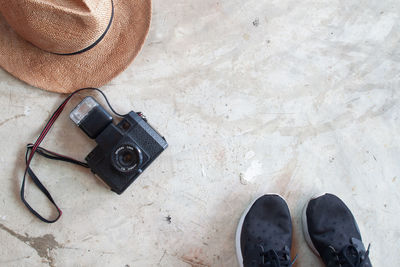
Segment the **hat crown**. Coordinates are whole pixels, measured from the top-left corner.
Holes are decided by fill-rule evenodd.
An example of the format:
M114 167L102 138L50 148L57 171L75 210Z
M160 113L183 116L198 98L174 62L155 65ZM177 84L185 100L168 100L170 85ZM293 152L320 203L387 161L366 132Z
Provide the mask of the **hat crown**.
M105 32L110 22L112 11L112 4L111 0L0 0L0 10L2 15L14 31L21 37L41 49L52 53L65 54L74 53L82 50L88 47L97 41Z

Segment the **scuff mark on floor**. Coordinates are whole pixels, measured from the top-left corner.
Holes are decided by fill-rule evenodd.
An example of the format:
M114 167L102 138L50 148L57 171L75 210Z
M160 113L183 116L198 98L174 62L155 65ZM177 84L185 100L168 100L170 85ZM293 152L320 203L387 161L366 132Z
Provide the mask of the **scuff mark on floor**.
M8 233L26 244L35 250L40 257L45 260L51 267L55 267L54 258L50 254L51 250L64 247L56 241L53 235L49 234L39 237L31 237L26 234L24 236L12 230L4 225L0 223L0 228Z
M258 27L260 23L259 18L257 18L251 23L256 27Z
M10 118L6 119L1 122L0 121L0 126L1 126L12 120L18 119L18 118L26 116L26 114L19 114L17 115L16 115Z
M209 267L211 266L204 263L204 262L196 257L192 258L184 256L179 259L186 263L190 265L192 266L190 267Z
M205 256L203 252L202 248L193 248L195 249L191 249L186 253L182 256L177 258L179 258L182 261L188 264L192 267L210 267L210 264L206 263L206 260L204 260Z
M163 259L166 254L166 250L164 250L163 254L158 263L158 265L159 267Z
M254 181L255 178L260 175L263 174L263 170L262 163L258 160L253 160L248 168L245 172L241 172L239 175L241 184L246 185Z

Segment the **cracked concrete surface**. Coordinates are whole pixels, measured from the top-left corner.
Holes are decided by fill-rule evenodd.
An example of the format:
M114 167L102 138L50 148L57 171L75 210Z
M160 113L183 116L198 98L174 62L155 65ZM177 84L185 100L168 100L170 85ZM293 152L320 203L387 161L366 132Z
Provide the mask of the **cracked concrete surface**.
M287 199L292 214L294 229L293 253L299 255L296 267L323 266L306 244L302 235L300 217L303 206L312 195L327 191L337 194L348 204L358 221L365 243L371 243L371 259L375 266L398 266L400 261L395 252L400 250L400 163L399 87L400 83L400 2L393 0L381 1L249 0L153 1L153 20L146 44L134 63L123 73L103 88L116 110L122 113L132 110L144 112L150 121L167 139L170 146L125 193L119 196L111 192L85 169L36 157L32 166L64 212L60 221L51 225L41 223L30 214L18 198L23 171L25 145L35 140L46 120L65 97L30 87L0 69L0 241L0 266L228 266L237 266L234 244L236 225L241 214L253 198L263 193L279 193ZM69 119L67 114L82 96L72 100L42 145L47 148L64 153L78 159L83 159L95 145ZM30 182L27 186L27 197L32 205L48 216L53 214L51 207Z

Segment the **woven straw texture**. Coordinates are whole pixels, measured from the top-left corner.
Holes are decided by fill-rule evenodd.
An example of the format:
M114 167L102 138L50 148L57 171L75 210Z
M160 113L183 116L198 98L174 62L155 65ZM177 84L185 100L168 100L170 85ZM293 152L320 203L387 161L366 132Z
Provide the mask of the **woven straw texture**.
M46 1L40 0L0 0L0 66L19 79L31 85L50 91L62 93L68 93L83 87L99 87L105 84L124 70L133 60L141 49L149 29L151 16L151 0L114 0L114 16L111 26L103 39L93 48L83 53L75 55L58 55L53 53L69 53L81 50L89 46L99 38L108 26L111 15L111 1L90 0L92 1L78 0L71 1L51 0Z

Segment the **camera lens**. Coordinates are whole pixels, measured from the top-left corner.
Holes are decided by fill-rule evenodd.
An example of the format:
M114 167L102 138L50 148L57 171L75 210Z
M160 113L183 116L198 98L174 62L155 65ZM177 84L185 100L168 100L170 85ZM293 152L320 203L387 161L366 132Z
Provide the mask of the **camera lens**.
M112 156L112 163L113 165L118 171L123 172L128 172L132 171L138 167L142 162L142 152L137 146L130 144L126 144L128 145L123 145L116 148L113 153Z
M131 162L132 162L133 157L132 154L128 153L125 153L122 157L122 162L127 164Z

